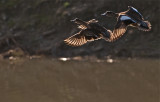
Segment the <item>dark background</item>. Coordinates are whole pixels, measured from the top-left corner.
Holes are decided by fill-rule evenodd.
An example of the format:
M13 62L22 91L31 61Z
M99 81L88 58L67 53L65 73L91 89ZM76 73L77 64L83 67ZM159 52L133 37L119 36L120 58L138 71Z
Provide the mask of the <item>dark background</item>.
M159 102L160 84L159 86L160 76L159 72L160 70L160 62L159 58L160 52L160 39L159 31L160 27L159 16L160 11L159 6L159 0L97 0L99 1L91 0L0 0L0 102ZM129 5L130 5L138 9L145 19L151 22L152 26L152 30L149 32L144 32L130 26L124 36L112 43L107 42L103 40L99 40L94 42L88 43L80 47L71 47L64 44L63 40L79 31L76 24L69 21L75 18L80 18L86 21L94 18L100 21L99 23L109 29L113 30L116 20L115 18L109 18L99 15L107 10L118 12L127 10ZM66 58L58 58L60 57L68 57Z
M151 57L158 58L160 54L160 49L159 20L159 15L160 11L159 6L159 0L97 0L99 1L91 0L1 0L0 3L0 53L6 55L6 53L10 55L18 55L22 56L27 54L28 55L41 55L57 57L62 57L85 56L96 56L99 58L105 58L106 56L121 57ZM112 43L107 42L103 40L99 40L94 42L88 43L80 47L71 47L64 44L63 40L70 36L78 32L77 25L69 21L75 18L79 18L87 21L94 18L99 20L99 23L109 29L113 30L116 20L115 18L110 18L99 15L107 10L109 10L117 12L121 12L127 10L129 5L134 7L138 9L140 13L144 16L145 20L149 20L152 25L152 30L149 32L144 32L132 27L129 27L125 35L116 41ZM22 52L24 54L18 54Z

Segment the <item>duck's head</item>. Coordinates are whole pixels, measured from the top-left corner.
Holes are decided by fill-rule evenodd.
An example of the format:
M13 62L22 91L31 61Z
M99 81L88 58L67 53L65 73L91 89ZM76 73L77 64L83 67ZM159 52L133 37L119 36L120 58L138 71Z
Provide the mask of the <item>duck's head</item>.
M106 12L101 14L102 16L106 16L111 17L117 16L117 14L115 12L111 11L106 11Z

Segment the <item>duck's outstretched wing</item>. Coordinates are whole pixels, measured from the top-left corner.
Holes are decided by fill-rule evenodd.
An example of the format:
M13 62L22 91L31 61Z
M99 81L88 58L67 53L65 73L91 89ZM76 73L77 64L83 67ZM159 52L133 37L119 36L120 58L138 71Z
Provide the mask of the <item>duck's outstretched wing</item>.
M79 33L81 32L77 33L74 35L64 40L65 43L71 46L80 46L86 43L87 43L87 41L84 35L83 35Z
M126 14L136 20L144 20L144 19L141 13L135 8L131 6L128 6L128 10L127 10Z
M77 24L79 29L83 29L82 30L89 28L89 27L88 23L78 18L73 19L75 20L70 20L73 22Z
M110 37L110 41L113 41L119 38L126 32L128 25L135 23L136 22L129 17L125 15L120 15L122 16L119 16L117 20L117 24L116 24L114 29L113 32Z
M97 36L94 34L95 33L87 29L86 29L82 31L81 31L70 37L64 40L65 43L71 46L81 46L86 43L90 41L92 41L97 40L103 38L101 36Z
M92 19L86 22L78 18L73 19L75 20L70 20L76 23L77 25L78 23L78 28L83 30L89 28L91 28L89 24L92 23L97 23L99 21L95 19Z
M92 19L87 22L88 24L93 23L97 23L99 21L95 19Z

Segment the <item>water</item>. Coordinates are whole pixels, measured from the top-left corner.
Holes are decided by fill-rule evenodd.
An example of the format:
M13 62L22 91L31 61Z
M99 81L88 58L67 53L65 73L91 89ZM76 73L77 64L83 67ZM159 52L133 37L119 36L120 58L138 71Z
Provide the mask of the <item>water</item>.
M0 60L0 102L159 102L160 90L159 86L160 73L159 75L160 69L160 61L155 59L134 59L130 60L124 59L115 60L117 61L112 63L108 63L105 61L62 61L50 59L21 59L19 60Z

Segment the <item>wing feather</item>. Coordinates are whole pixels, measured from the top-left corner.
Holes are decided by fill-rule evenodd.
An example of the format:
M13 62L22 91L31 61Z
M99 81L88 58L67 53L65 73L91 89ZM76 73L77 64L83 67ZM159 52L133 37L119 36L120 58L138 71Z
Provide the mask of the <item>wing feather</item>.
M135 19L140 20L144 20L144 19L142 15L136 8L129 6L129 8L127 12L125 13L129 16L130 16Z
M133 23L135 22L133 21L129 18L130 17L124 16L123 15L119 17L117 21L117 24L116 24L112 34L111 33L110 41L113 41L121 37L122 36L123 36L127 29L128 25L132 24Z
M81 31L78 33L77 33L70 37L64 40L65 43L72 46L81 46L88 42L100 39L103 38L101 36L97 36L94 34L95 33L87 29L86 29L82 31Z

